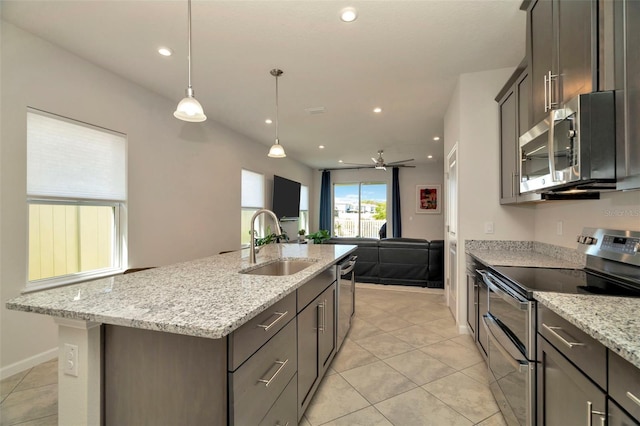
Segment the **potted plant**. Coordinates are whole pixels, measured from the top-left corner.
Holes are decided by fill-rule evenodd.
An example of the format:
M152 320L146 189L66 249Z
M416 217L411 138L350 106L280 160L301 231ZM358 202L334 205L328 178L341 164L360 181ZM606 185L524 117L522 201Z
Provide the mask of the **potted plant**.
M310 234L306 237L312 240L314 244L320 244L331 237L329 231L325 230L320 230L315 233Z
M298 242L303 242L305 238L306 230L304 229L300 229L298 232Z

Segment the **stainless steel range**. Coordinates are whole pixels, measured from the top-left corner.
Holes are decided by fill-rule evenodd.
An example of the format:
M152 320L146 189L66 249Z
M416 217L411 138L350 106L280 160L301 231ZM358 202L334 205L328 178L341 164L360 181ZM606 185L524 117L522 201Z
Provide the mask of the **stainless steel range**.
M537 291L548 291L564 293L640 297L640 232L585 228L579 237L577 250L588 255L585 269L565 269L518 267L493 267L488 270L479 271L488 287L488 313L482 319L489 338L488 359L490 377L490 386L508 425L536 425L535 397L536 393L536 303L532 294Z

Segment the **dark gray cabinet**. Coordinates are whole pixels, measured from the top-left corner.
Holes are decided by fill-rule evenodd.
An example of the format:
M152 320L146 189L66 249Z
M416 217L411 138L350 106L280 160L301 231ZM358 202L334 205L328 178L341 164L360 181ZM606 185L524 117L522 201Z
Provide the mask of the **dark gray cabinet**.
M623 118L619 120L619 126L616 151L617 179L617 189L621 190L636 189L640 188L640 121L636 119L640 114L640 54L640 2L636 1L625 0L616 2L615 24L616 32L616 84L617 91L616 96L623 94L622 103Z
M475 274L473 274L468 271L467 274L467 322L469 330L475 341L477 339L478 317L478 283L477 285Z
M640 423L636 420L635 420L622 409L613 401L609 399L607 404L608 416L607 426L638 426Z
M527 70L526 61L523 60L514 72L496 98L499 106L500 150L500 204L512 204L540 200L540 195L534 193L520 194L520 169L519 136L529 130L530 79Z
M547 341L539 335L538 340L538 424L546 426L586 425L606 424L606 394Z
M598 35L598 2L594 0L536 0L529 5L527 19L527 53L531 83L531 98L530 121L532 126L546 118L549 110L557 108L579 94L596 90L598 73L597 61Z
M297 333L298 349L298 420L301 418L335 354L335 300L336 284L334 282L298 313L298 329Z

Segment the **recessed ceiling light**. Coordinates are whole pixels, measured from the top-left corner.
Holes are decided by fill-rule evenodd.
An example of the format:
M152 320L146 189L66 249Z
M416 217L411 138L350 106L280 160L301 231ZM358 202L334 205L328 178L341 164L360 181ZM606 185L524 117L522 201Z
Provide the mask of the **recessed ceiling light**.
M438 136L436 136L432 139L435 141L439 141L440 139L440 137Z
M431 159L434 157L432 155L427 155L429 156L426 158Z
M319 145L318 147L319 149L323 149L326 147L323 145Z
M351 7L343 8L340 12L340 19L344 22L352 22L356 20L357 16L357 12L355 8Z
M173 52L172 49L165 47L161 47L159 48L158 49L158 53L163 56L167 57L172 55Z
M381 113L382 111L383 110L379 107L377 107L373 109L373 112L376 113Z
M339 163L343 163L343 160L338 160Z
M270 119L266 119L265 122L267 124L271 124L274 122Z

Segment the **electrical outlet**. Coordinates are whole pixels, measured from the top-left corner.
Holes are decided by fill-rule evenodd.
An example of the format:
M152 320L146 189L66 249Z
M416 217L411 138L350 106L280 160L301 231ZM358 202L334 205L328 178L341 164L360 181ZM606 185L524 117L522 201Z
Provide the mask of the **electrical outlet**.
M563 235L563 223L562 221L558 221L556 225L556 234L559 235Z
M64 346L64 373L68 375L78 377L78 345L66 344Z
M485 222L484 227L484 233L487 234L493 234L494 232L494 223L492 222Z

